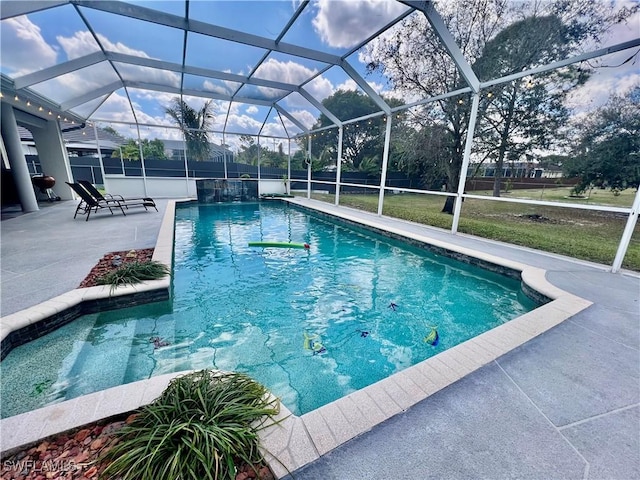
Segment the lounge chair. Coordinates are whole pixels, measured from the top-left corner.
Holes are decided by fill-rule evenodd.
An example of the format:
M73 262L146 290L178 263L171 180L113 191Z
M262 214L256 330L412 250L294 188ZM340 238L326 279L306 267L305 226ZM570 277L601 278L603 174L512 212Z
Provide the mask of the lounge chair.
M138 206L142 206L148 211L147 207L152 206L157 209L153 201L147 201L143 199L138 200L124 201L113 199L98 199L91 195L83 186L78 183L73 183L65 182L81 199L74 214L74 220L80 211L87 216L86 217L85 221L88 221L92 210L107 209L113 214L113 208L119 208L125 217L126 215L123 207Z
M152 198L148 197L124 197L120 195L105 194L103 195L92 183L85 180L79 180L78 183L91 195L98 200L101 200L107 202L116 200L122 202L124 207L128 208L126 202L135 202L144 201L146 209L146 206L153 206L158 212L155 202Z

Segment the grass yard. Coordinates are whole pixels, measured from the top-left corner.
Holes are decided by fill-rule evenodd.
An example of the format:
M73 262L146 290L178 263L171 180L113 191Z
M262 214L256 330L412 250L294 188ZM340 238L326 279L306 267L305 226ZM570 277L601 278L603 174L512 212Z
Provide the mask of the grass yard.
M612 264L626 221L626 214L581 210L569 208L527 205L476 199L466 199L463 205L459 228L460 232L578 258L608 265ZM451 229L452 216L441 212L445 199L441 196L422 194L386 194L382 214L446 229ZM569 199L569 188L552 189L518 190L505 196L530 199L554 201L628 207L632 204L635 190L626 190L616 197L609 191L593 190L589 198L579 199ZM378 193L369 195L340 194L340 204L373 212L377 211ZM637 225L623 263L624 268L640 271L640 226ZM314 194L313 199L334 202L334 195ZM480 196L491 192L472 192Z

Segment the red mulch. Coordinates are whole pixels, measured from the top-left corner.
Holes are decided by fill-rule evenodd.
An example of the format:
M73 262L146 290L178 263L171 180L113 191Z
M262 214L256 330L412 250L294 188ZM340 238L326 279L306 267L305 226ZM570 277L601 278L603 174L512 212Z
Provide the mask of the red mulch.
M154 252L153 248L125 251L112 252L105 255L92 269L78 287L82 288L97 286L97 279L106 274L118 268L118 266L135 261L150 261Z

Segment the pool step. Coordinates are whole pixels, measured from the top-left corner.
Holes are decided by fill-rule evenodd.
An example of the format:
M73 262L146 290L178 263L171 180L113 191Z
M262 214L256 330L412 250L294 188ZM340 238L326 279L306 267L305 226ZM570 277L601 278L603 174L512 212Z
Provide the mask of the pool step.
M101 324L99 315L95 325L78 354L67 376L73 381L67 389L67 399L123 384L128 361L132 347L133 336L135 329L135 321Z

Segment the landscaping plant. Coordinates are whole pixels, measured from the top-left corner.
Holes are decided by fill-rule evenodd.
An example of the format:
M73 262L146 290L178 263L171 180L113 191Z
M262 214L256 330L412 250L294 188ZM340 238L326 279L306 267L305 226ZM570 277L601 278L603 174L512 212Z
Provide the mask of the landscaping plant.
M121 440L103 457L109 464L103 473L103 478L115 478L123 480L188 480L234 480L236 473L236 464L244 462L252 466L263 460L258 447L258 431L266 425L265 420L277 414L279 410L278 400L268 395L266 388L245 375L238 373L223 373L210 370L202 370L173 379L161 396L152 403L141 408L133 421L116 433Z
M151 260L152 261L137 261L125 263L115 270L108 273L97 279L97 283L101 285L111 285L112 289L128 284L132 285L143 281L160 279L171 272L169 268L163 263Z

